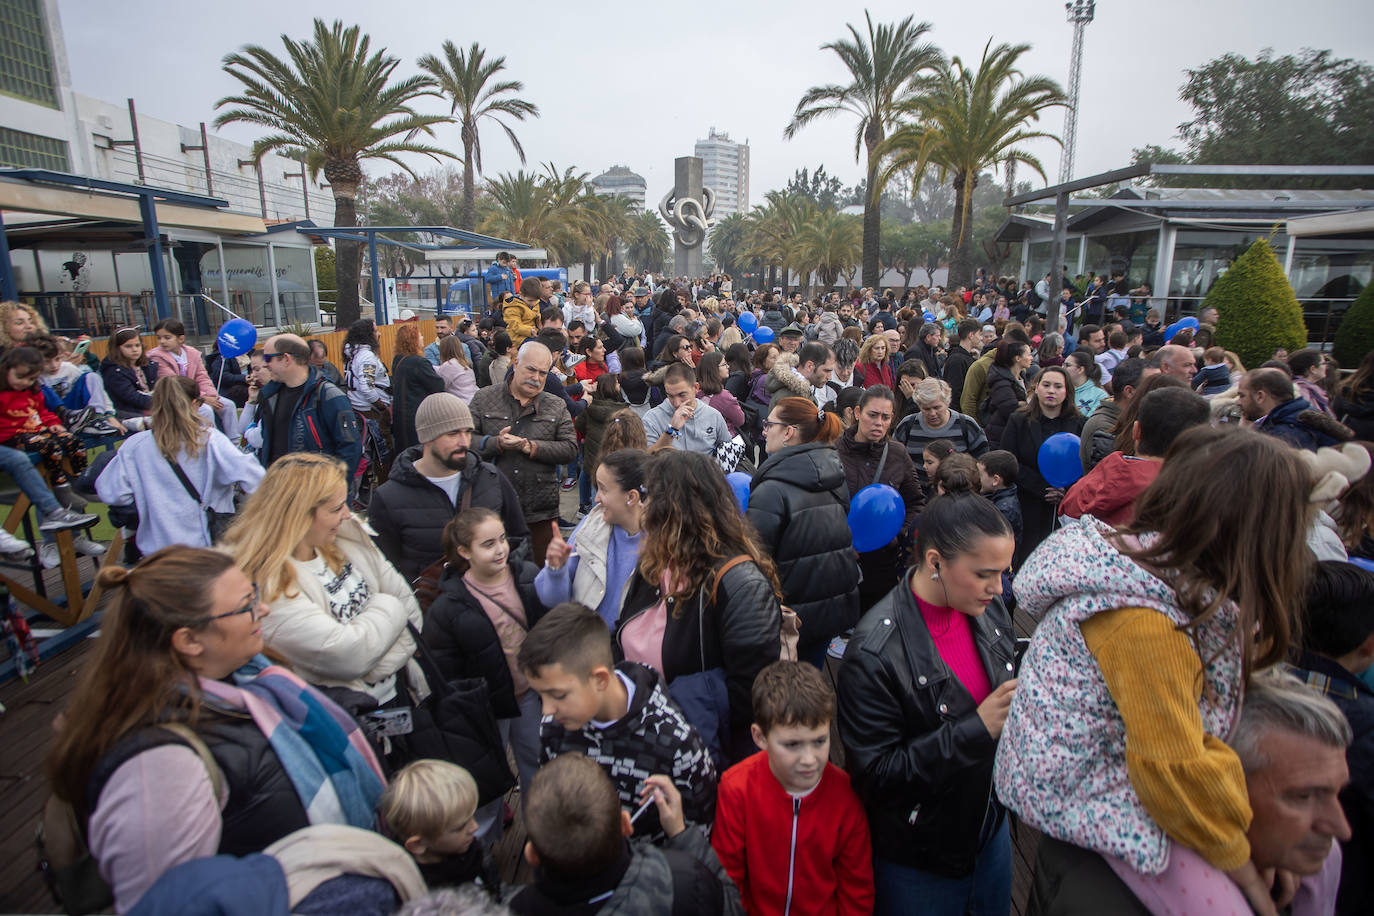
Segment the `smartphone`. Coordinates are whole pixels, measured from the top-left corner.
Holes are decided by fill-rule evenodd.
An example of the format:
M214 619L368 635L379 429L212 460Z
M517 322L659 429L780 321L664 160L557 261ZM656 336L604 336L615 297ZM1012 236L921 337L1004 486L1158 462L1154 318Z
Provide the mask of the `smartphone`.
M1019 677L1022 662L1026 651L1030 644L1030 639L1025 637L1018 637L1015 642L1014 657L1014 666L1013 671L1015 676Z
M89 348L90 342L89 338L77 342L73 350L74 355L84 358Z

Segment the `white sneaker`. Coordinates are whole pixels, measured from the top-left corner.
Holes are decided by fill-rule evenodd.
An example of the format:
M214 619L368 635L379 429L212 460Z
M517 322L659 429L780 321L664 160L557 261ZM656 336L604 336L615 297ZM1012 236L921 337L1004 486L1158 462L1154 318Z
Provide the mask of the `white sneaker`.
M39 559L41 564L44 569L48 569L57 568L61 563L61 559L58 547L55 542L44 542L39 549Z
M74 538L74 546L76 553L91 557L98 557L104 555L107 551L107 545L93 540L83 535Z
M27 559L33 555L33 549L28 543L21 539L0 528L0 557L12 561L19 561Z

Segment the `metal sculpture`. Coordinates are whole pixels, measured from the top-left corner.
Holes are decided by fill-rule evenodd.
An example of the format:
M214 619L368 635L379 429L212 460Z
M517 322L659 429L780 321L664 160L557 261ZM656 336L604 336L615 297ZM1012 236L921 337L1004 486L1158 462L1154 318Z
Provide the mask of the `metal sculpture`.
M675 186L660 201L659 212L673 231L675 243L674 254L674 272L681 276L695 277L701 275L703 268L702 247L709 229L714 223L712 217L716 196L713 190L702 185L703 160L697 157L682 157L675 160Z

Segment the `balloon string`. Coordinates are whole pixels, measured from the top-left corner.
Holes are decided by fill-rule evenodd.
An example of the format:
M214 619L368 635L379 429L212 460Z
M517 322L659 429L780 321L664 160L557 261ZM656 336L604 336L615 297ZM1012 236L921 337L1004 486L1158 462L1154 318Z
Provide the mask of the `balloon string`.
M202 297L218 308L236 318L242 319L241 316L219 303L209 295L202 293Z

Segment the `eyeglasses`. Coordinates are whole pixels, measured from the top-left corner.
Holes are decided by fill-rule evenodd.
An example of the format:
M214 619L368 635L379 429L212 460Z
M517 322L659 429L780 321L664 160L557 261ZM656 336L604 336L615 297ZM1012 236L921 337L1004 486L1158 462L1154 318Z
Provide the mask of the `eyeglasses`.
M260 600L260 592L258 586L255 582L250 603L242 608L225 613L209 616L203 619L203 624L207 624L215 620L236 616L242 614L249 614L252 621L256 622L259 616L258 611Z
M769 419L762 421L761 425L766 430L771 427L777 426L778 427L796 427L796 424L791 424L781 421L776 421Z

